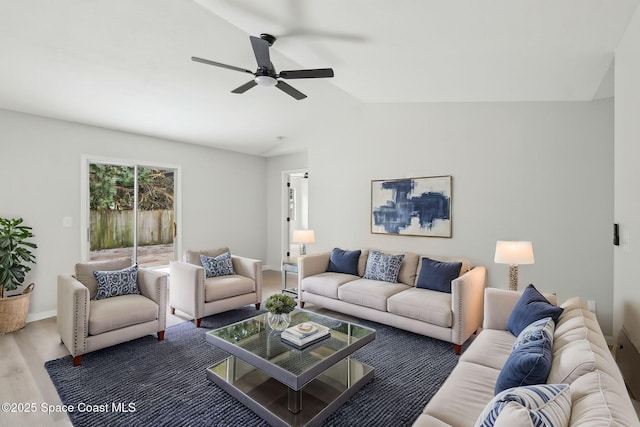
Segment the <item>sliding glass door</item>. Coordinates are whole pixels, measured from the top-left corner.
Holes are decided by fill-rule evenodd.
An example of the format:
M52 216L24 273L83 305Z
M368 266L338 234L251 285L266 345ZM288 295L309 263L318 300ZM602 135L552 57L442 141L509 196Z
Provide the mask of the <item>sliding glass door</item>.
M88 164L88 260L104 260L127 256L132 257L136 263L148 266L166 264L176 259L176 240L177 230L175 202L176 198L176 169L171 168L90 160Z

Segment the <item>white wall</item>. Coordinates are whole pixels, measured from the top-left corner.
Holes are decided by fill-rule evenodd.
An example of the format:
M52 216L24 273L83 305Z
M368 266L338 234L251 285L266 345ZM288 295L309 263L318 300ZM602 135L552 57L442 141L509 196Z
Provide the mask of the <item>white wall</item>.
M520 266L520 288L532 282L542 291L557 292L560 301L576 295L597 301L598 316L605 334L611 334L613 255L611 236L613 211L613 100L586 103L421 104L367 105L358 113L338 125L321 129L309 136L310 202L310 221L316 232L316 241L310 253L335 248L373 247L391 251L413 251L423 254L437 254L468 257L473 264L486 265L489 270L488 286L508 288L508 266L493 263L496 240L533 240L536 264ZM375 235L370 233L370 180L431 176L453 175L453 235L452 239Z
M620 229L621 245L614 250L614 332L616 336L623 325L630 334L630 340L640 349L640 281L638 277L638 267L640 263L640 191L638 187L640 180L640 121L638 117L640 110L640 39L640 10L637 10L628 27L624 37L616 51L615 82L615 222L619 223Z
M265 266L270 269L276 270L280 270L281 266L281 255L283 252L283 234L284 220L286 213L284 210L284 201L283 172L288 171L304 169L307 167L307 153L297 153L293 154L271 157L267 160L267 180L268 185L267 204L267 237L268 241L266 251L267 255Z
M266 158L235 153L77 124L0 110L0 180L2 187L0 194L0 217L23 217L26 224L32 226L38 246L36 253L38 262L28 277L36 286L31 302L30 320L56 314L56 278L58 274L72 273L74 264L80 260L80 170L82 154L181 165L182 179L183 249L229 246L232 252L265 260L266 236L266 218L263 208L266 204ZM73 217L73 228L62 228L62 216Z

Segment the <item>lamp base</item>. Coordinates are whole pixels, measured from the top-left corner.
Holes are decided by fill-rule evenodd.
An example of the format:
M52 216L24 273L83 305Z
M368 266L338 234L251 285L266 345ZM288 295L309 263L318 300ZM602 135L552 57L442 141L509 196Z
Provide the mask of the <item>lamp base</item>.
M509 289L513 291L517 291L518 289L518 265L510 265L509 276Z
M300 243L300 254L301 256L306 255L306 247L304 243Z

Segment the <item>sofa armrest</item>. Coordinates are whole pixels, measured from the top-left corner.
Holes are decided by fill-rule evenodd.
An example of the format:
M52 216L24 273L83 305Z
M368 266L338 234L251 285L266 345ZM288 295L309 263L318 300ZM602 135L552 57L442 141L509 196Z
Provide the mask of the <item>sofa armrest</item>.
M484 316L483 329L507 330L507 323L513 309L522 294L522 291L514 291L496 288L486 288L484 298ZM556 304L557 300L555 294L544 294L544 296L551 304Z
M204 310L204 303L205 297L204 282L205 274L204 267L180 261L175 261L170 263L170 285L169 296L170 306L190 314L197 318L202 317Z
M301 280L307 277L326 272L329 264L330 254L331 253L328 252L303 256L298 258L298 280L300 285Z
M61 339L74 357L85 353L85 340L88 335L88 322L90 307L90 296L88 288L81 283L72 276L68 275L59 275L57 281L57 328Z
M138 271L138 286L142 295L154 301L159 306L158 317L160 322L161 330L164 330L166 323L167 288L167 274L147 268L140 268Z
M260 260L232 255L232 262L236 274L250 278L255 281L257 300L260 303L262 294L263 280L262 261Z
M482 266L476 266L461 276L451 282L452 297L452 307L453 317L452 340L453 344L461 345L482 325L483 315L483 305L484 291L486 284L486 267Z

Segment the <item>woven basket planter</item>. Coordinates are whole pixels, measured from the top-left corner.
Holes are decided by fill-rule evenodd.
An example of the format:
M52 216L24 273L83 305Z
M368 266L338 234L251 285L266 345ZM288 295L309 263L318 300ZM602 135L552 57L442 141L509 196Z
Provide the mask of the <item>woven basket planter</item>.
M0 333L9 333L20 329L25 326L29 308L31 291L33 290L34 285L32 282L25 290L22 295L14 296L0 299Z

